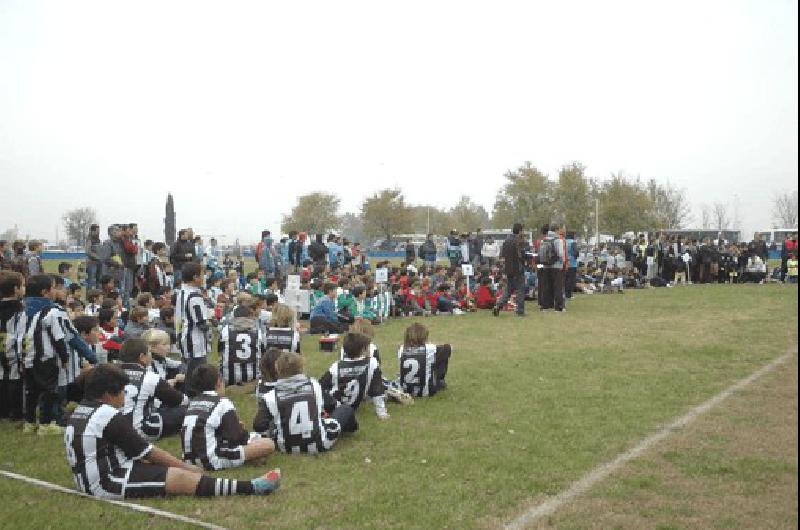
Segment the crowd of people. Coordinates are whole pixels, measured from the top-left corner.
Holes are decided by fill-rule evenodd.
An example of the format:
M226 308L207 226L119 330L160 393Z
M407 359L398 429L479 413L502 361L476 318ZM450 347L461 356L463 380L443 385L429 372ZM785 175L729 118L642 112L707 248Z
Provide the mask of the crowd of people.
M256 270L246 273L243 257L223 251L212 238L208 247L187 228L170 248L164 242L140 241L136 223L108 227L108 239L101 241L99 227L93 224L87 237L85 263L75 272L70 262L59 263L57 274L45 274L39 242L0 244L0 418L20 422L22 434L63 435L69 464L81 492L111 498L180 494L203 496L270 493L280 486L280 474L276 469L252 480L215 479L206 473L262 459L274 452L311 453L329 451L343 434L357 430L356 409L371 400L379 419L388 419L387 400L403 404L444 391L452 347L430 343L427 328L417 320L408 326L397 353L401 372L394 378L385 377L373 336L385 319L411 316L460 315L479 310L525 314L525 301L536 301L541 311L565 312L569 300L579 293L620 292L632 288L715 282L763 282L771 278L763 241L743 245L647 235L591 251L564 227L544 225L534 238L517 223L502 244L479 234L449 234L442 263L432 236L417 248L408 241L402 264L371 263L368 255L345 238L292 232L276 241L266 229L255 252ZM319 379L306 374L300 336L306 332L341 346L338 358ZM225 393L226 386L252 384L258 409L248 431ZM786 240L779 280L797 283L797 235ZM180 435L182 454L177 458L153 445L159 438ZM288 296L307 296L307 310L288 304Z

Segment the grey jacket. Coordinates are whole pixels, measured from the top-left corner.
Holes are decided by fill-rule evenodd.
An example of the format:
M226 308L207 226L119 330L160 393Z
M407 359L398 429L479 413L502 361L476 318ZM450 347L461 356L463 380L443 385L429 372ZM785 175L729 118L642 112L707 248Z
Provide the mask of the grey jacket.
M547 240L551 240L555 248L556 254L558 258L556 262L550 266L545 266L546 268L559 269L564 269L565 259L566 258L562 241L555 232L549 231L547 235Z

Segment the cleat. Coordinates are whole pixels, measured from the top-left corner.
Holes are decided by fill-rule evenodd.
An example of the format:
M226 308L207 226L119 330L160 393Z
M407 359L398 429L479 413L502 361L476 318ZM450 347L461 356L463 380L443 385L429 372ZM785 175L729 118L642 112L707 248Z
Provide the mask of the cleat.
M264 474L263 476L253 480L252 482L255 494L264 495L269 494L277 490L280 486L281 474L280 469L273 469Z
M389 387L386 391L387 397L401 404L406 405L410 405L414 403L413 397L409 394L395 387Z

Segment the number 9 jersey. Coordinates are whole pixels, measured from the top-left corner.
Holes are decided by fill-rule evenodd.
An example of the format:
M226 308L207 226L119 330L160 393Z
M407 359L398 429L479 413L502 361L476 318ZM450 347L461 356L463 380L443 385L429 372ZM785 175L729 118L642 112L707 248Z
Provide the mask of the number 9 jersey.
M350 406L356 409L366 397L375 398L383 396L385 392L385 387L380 367L378 361L374 356L355 359L346 358L332 364L328 371L320 379L320 384L324 390L329 392L339 402Z

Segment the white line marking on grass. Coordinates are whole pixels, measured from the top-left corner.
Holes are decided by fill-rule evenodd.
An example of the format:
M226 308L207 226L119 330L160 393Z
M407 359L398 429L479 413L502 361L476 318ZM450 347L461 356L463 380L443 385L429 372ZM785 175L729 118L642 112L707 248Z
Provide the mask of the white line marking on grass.
M599 465L573 484L566 490L548 500L529 509L504 527L508 529L520 529L528 527L542 518L552 514L561 507L587 491L597 483L602 481L629 461L637 457L677 430L684 427L728 398L734 393L743 389L779 366L785 363L793 356L795 352L788 352L772 361L747 377L735 383L710 399L692 409L687 413L661 429L643 439L639 444L619 455L612 461Z
M162 510L132 503L109 499L102 498L93 496L52 483L11 472L0 470L0 475L10 478L26 482L49 489L94 500L108 503L136 511L158 516L214 530L227 530L220 526L194 519Z

